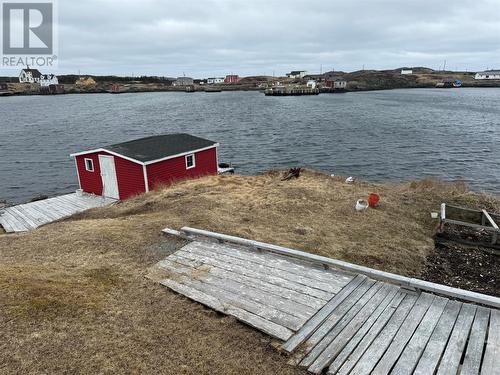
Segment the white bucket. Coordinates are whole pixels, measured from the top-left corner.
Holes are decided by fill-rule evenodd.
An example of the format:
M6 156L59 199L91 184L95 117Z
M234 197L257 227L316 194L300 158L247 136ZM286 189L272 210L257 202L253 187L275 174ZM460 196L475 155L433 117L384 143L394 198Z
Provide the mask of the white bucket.
M367 209L369 205L367 201L361 199L356 202L356 206L355 207L357 211L363 211Z
M83 195L83 190L81 189L77 189L76 192L76 196L78 197L82 197Z

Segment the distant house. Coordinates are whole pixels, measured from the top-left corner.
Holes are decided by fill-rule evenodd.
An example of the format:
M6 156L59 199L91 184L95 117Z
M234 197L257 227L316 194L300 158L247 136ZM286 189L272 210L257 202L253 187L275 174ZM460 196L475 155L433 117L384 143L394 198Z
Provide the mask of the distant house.
M96 81L91 77L80 77L75 83L75 85L80 86L86 86L95 85L96 83Z
M43 94L49 94L53 95L58 94L63 94L65 93L65 89L63 84L51 84L47 86L40 86L40 93Z
M72 154L75 159L78 178L80 189L84 192L116 199L125 199L151 190L158 186L167 185L179 180L190 179L207 175L216 175L218 171L217 156L218 143L213 141L182 133L152 136Z
M329 79L325 80L325 87L337 90L345 90L347 85L347 81L342 78L337 78L335 79Z
M224 78L224 83L229 84L238 83L240 81L240 77L237 75L226 75L225 80Z
M286 74L287 77L289 78L298 79L296 78L302 79L306 75L306 71L291 71L291 72Z
M409 69L402 69L401 71L401 75L412 75L413 73L413 71Z
M303 78L307 80L313 80L317 82L321 82L324 78L324 74L308 74L303 77Z
M487 70L489 71L477 72L475 75L475 79L478 80L496 80L500 79L500 70Z
M342 90L346 89L347 83L347 81L343 79L336 79L333 83L333 88L337 90Z
M22 83L39 83L41 75L40 71L36 69L32 69L28 68L22 70L19 76L19 82Z
M306 85L308 86L306 87L309 87L313 89L315 89L317 85L316 81L311 79L312 80L308 80Z
M194 82L193 78L189 77L186 77L182 76L184 77L178 77L174 83L173 85L176 86L189 86L194 84Z
M212 78L207 78L207 84L219 84L224 83L225 78L221 77L210 77Z
M41 75L40 76L39 83L41 87L48 87L51 85L57 85L59 84L58 79L55 75L51 74L43 74Z

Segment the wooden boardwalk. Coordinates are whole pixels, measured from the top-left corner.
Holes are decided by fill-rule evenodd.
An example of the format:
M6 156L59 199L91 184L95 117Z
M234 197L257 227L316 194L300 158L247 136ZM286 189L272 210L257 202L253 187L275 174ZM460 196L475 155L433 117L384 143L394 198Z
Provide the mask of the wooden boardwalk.
M347 374L500 374L500 310L480 306L425 292L410 291L389 283L361 275L324 267L320 265L240 245L214 242L198 238L157 264L161 271L161 284L196 301L237 319L283 341L282 350L290 355L290 363L306 368L310 373Z
M7 233L28 231L52 222L92 208L103 206L116 202L116 200L89 195L78 196L74 193L33 202L5 208L0 211L0 224Z

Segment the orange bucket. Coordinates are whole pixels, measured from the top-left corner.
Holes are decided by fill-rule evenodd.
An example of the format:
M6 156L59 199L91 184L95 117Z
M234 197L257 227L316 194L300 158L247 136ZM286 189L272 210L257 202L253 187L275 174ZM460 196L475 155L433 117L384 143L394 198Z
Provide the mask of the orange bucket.
M374 193L370 193L368 197L368 203L370 208L375 208L378 203L380 199L379 195Z

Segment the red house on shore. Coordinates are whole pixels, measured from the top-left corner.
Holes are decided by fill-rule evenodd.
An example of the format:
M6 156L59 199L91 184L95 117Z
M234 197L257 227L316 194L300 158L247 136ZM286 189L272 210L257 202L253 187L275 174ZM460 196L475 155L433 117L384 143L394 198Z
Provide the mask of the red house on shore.
M237 83L240 81L240 77L237 75L227 75L224 80L225 85L226 84L230 84Z
M71 154L75 159L80 188L84 192L122 200L141 193L147 192L162 184L169 184L175 181L207 175L216 175L218 170L217 151L218 143L205 139L181 133L148 137L82 152Z

